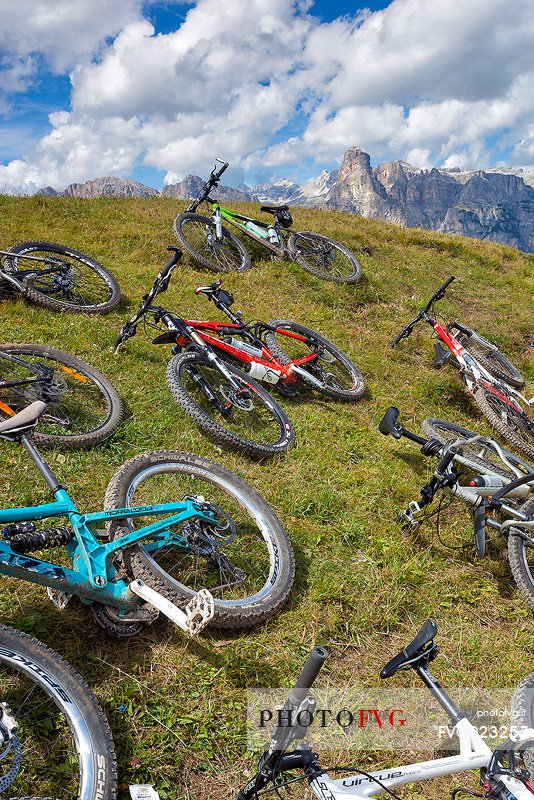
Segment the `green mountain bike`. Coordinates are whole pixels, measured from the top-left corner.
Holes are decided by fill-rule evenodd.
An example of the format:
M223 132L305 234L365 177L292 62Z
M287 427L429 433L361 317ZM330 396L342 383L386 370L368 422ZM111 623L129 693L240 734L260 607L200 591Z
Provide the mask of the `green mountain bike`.
M274 220L268 222L251 218L225 208L210 196L211 190L218 186L222 175L230 164L217 159L222 166L214 167L200 193L187 208L186 212L175 218L174 232L183 249L196 261L206 268L216 272L244 271L251 266L250 256L240 240L222 224L224 220L269 250L275 258L292 260L317 277L342 284L357 283L361 276L361 265L352 253L341 244L325 236L311 232L296 232L291 227L293 221L288 205L262 205L259 210L273 216ZM203 202L211 204L213 211L211 218L195 213Z

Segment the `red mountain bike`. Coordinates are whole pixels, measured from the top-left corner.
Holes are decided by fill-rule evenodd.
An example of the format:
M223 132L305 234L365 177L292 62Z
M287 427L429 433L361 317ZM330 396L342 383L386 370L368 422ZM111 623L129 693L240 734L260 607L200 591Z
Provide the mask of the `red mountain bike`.
M529 458L534 458L534 421L528 413L534 399L529 400L515 388L524 384L523 376L498 350L496 346L453 320L444 326L429 315L435 302L442 299L448 286L456 279L452 275L433 295L427 304L419 313L399 334L392 343L393 348L404 338L410 335L418 322L423 321L429 324L446 347L436 342L436 357L433 367L440 368L448 362L459 371L467 390L495 430ZM486 349L480 354L481 342L490 345L493 350Z
M144 298L139 310L123 327L114 345L116 351L126 339L134 335L140 321L151 317L156 325L161 322L168 329L153 339L154 344L167 343L174 344L172 357L167 369L167 381L174 398L199 426L220 442L249 454L263 457L287 450L294 438L293 428L282 407L255 381L261 381L285 395L295 395L301 383L334 399L345 401L357 400L364 393L364 383L360 371L342 351L320 334L298 323L287 320L245 323L240 312L232 312L233 295L221 288L221 278L208 286L197 288L196 295L203 294L228 316L230 322L195 321L183 319L161 307L152 305L155 295L167 290L171 272L182 255L178 248L168 248L176 251L156 278L150 291Z

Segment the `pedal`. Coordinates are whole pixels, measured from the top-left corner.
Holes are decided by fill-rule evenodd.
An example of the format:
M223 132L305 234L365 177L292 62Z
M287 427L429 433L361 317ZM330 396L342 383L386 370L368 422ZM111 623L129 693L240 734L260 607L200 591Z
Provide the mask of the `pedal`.
M200 590L185 607L185 613L158 591L148 586L141 580L135 580L130 583L129 588L132 592L149 603L187 633L193 636L198 634L211 620L214 615L214 602L211 593L206 589Z
M396 521L402 525L406 525L411 527L420 525L420 522L414 518L420 513L421 509L420 505L415 501L410 501L406 510L400 514L398 516Z
M54 589L50 587L47 587L47 593L49 598L52 602L59 610L63 610L71 600L73 595L58 589Z
M191 635L196 635L213 619L214 613L214 601L210 592L206 589L201 589L185 607L188 628Z

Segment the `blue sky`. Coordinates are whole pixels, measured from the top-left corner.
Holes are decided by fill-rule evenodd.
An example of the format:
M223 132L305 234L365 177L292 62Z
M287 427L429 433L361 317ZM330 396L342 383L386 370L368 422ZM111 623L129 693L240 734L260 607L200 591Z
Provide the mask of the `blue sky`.
M216 155L232 162L231 181L252 183L284 177L301 182L340 165L345 150L355 143L371 154L372 163L400 158L421 167L511 165L531 169L534 162L534 114L530 100L534 82L534 33L531 0L446 0L394 0L363 5L345 0L229 0L199 0L194 3L148 0L0 0L0 190L32 192L44 184L59 188L105 174L130 177L160 188L189 174L207 174Z

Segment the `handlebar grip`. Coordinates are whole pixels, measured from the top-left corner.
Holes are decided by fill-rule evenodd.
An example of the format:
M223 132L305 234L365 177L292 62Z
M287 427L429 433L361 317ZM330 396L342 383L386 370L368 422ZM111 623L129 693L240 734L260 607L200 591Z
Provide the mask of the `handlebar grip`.
M314 682L318 675L324 663L330 655L329 651L322 647L314 647L309 656L294 686L292 691L303 688L307 689L313 686Z
M457 279L454 275L448 278L438 289L433 295L426 308L428 310L429 307L435 300L440 299L444 296L445 291L452 282Z
M447 280L442 286L440 289L440 291L444 291L456 278L456 276L452 275Z
M168 251L172 251L172 254L168 261L161 270L160 275L164 278L180 260L183 254L181 249L177 247L171 245L166 248Z
M229 165L229 162L223 162L221 166L216 174L217 177L219 177L225 172Z

